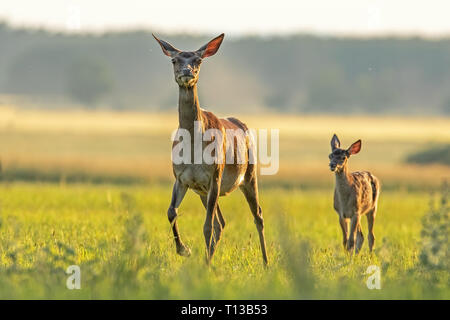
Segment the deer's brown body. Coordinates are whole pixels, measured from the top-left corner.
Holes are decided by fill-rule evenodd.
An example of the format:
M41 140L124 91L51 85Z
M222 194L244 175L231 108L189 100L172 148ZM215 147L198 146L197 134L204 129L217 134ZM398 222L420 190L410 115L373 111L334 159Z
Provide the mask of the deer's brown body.
M226 164L226 160L221 164L172 164L175 178L201 196L207 196L211 180L216 171L222 171L222 176L219 195L224 196L238 188L244 181L244 176L249 166L248 157L246 163L238 164L235 158L234 164ZM223 142L223 149L227 151L232 147L236 157L239 152L244 155L248 156L248 150L255 147L249 142L250 137L245 134L248 130L247 126L235 118L220 119L212 113L200 108L197 112L200 117L192 121L199 121L203 123L202 133L209 129L216 129L220 130L225 138ZM227 137L227 129L231 129L237 131L242 130L243 135L238 135L234 141L234 145L230 145L233 137ZM180 123L179 128L190 129L185 127ZM174 148L178 142L176 140L173 145ZM204 142L204 148L208 142ZM195 150L192 145L191 150ZM196 108L199 106L192 106Z
M256 167L254 163L249 162L250 150L254 146L245 124L234 118L220 119L212 113L200 108L197 92L197 86L198 76L202 59L216 53L223 39L223 34L198 50L191 52L181 51L175 48L168 43L155 37L165 54L171 58L174 65L175 80L179 86L179 129L184 129L189 131L191 138L198 134L202 134L209 129L219 130L223 138L221 149L224 157L232 147L234 151L234 161L225 161L208 164L203 161L199 164L191 163L172 164L176 181L173 188L171 204L168 210L168 217L172 227L177 253L184 256L190 256L190 249L182 242L177 223L178 209L188 189L191 189L199 195L206 210L206 220L203 228L207 252L206 256L209 263L215 251L216 246L221 237L225 222L218 203L219 196L225 196L239 187L244 194L252 212L259 235L261 248L264 262L268 264L264 234L264 226L261 207L259 205ZM191 159L194 159L194 139L191 139ZM235 135L231 138L226 130L235 130ZM245 156L244 161L237 161L238 154ZM206 147L209 142L202 142L202 151ZM174 142L174 147L180 142ZM195 122L201 126L194 126Z
M364 239L360 222L362 216L367 215L368 223L369 234L368 238L370 251L372 251L375 242L374 227L374 223L376 215L378 199L380 191L380 184L377 178L369 172L348 172L348 159L350 155L358 153L361 148L361 140L356 141L348 150L341 149L339 140L335 134L331 142L332 152L330 155L330 169L335 172L336 182L334 196L334 208L339 215L339 219L343 234L343 245L348 251L353 251L356 241L356 254L361 250ZM350 221L350 231L348 226Z

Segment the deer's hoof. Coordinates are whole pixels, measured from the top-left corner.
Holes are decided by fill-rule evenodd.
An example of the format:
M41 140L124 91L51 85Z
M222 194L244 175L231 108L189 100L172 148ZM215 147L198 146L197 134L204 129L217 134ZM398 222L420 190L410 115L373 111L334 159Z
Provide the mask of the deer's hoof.
M353 247L347 246L346 251L349 256L353 256L353 255L355 252L355 248Z
M187 246L183 245L178 247L177 248L177 254L181 255L179 256L189 257L191 255L191 251Z

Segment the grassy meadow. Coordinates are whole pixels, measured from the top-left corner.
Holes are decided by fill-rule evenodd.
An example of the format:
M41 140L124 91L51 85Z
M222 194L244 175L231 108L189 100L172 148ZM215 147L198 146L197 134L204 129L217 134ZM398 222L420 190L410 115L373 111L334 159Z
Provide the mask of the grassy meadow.
M2 167L0 189L0 298L129 299L248 299L257 298L280 299L432 299L450 299L448 249L448 203L433 211L429 203L439 199L442 182L450 179L450 168L442 165L419 166L402 163L408 154L429 146L450 143L450 118L403 118L358 116L348 117L275 115L239 116L253 128L280 129L280 169L277 175L260 177L260 196L266 224L266 236L270 265L267 269L263 266L256 229L244 198L238 191L220 201L227 225L211 266L205 266L203 233L204 209L194 192L188 193L180 208L179 226L184 241L193 251L189 259L177 256L166 214L173 180L170 165L170 135L177 125L176 114L157 114L99 111L38 111L1 107L0 112L0 155ZM350 258L343 252L337 214L332 210L333 177L328 168L329 140L335 131L345 146L360 138L363 140L362 152L350 160L350 170L370 170L381 179L382 187L378 215L375 225L376 248L373 254L368 253L367 238L360 256ZM81 290L67 290L65 269L72 264L81 267ZM381 290L368 290L366 269L372 265L380 266ZM363 218L363 231L367 236L367 222ZM430 245L434 256L426 259ZM428 236L422 231L432 230Z

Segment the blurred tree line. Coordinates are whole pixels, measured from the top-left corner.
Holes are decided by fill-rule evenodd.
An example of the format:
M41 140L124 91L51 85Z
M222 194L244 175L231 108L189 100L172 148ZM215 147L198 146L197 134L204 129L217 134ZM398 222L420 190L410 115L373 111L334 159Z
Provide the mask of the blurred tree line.
M297 35L282 37L244 37L225 40L216 56L204 59L199 84L199 92L202 105L216 111L243 111L254 112L264 110L287 112L320 113L422 114L450 114L450 39L429 40L418 38L343 38ZM0 26L0 95L14 95L58 101L69 101L93 108L104 105L117 109L136 109L157 110L176 109L177 93L170 61L162 52L149 31L121 32L94 34L67 34L44 31L12 28L3 22ZM158 35L184 50L196 50L213 36L165 35ZM60 108L68 106L61 102Z

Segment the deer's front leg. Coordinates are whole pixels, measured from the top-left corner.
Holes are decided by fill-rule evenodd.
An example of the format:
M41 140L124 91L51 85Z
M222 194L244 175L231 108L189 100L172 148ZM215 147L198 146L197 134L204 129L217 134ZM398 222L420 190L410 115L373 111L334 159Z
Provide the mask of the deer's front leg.
M349 238L347 244L347 249L349 253L352 253L354 249L356 240L356 232L360 222L360 215L356 213L352 216L351 220L351 224Z
M343 235L343 243L344 251L347 247L348 235L348 219L345 218L340 216L339 220Z
M213 231L213 222L215 219L216 209L220 192L221 172L215 172L214 174L208 194L207 199L206 214L206 218L204 226L204 233L206 248L206 260L208 264L209 264L213 256L218 239L216 239L216 236Z
M190 249L182 243L181 237L179 233L177 221L178 213L178 209L187 191L187 187L178 180L174 184L170 206L168 210L168 218L171 225L173 233L176 246L176 250L179 255L188 257L191 253Z

